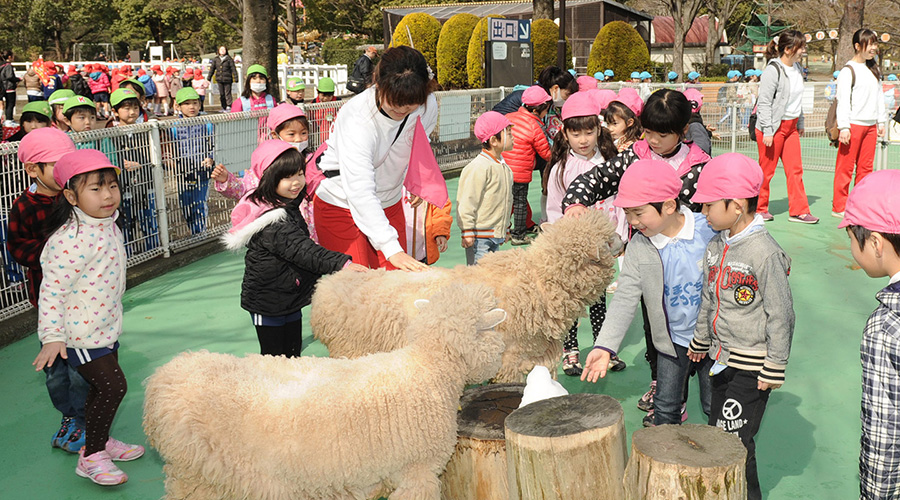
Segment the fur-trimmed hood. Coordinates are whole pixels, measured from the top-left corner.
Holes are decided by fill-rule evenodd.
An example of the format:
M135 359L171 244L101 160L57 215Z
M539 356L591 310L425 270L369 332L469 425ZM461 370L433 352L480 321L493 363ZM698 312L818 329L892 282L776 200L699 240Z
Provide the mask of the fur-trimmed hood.
M282 221L289 216L285 207L275 208L254 204L244 200L232 211L232 229L221 237L222 242L228 250L236 251L246 246L254 235L270 225ZM242 218L238 211L239 207L245 214ZM237 214L240 218L236 221Z

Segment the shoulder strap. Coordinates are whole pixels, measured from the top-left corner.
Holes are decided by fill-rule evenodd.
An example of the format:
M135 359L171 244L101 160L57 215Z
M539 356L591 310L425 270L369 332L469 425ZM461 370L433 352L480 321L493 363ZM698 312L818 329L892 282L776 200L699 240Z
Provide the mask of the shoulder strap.
M850 65L848 63L845 67L850 69L852 77L851 86L851 92L854 87L855 87L856 77L854 68Z
M249 98L243 96L242 95L240 99L242 103L242 111L250 111L251 109L251 104Z
M266 94L265 100L266 102L266 107L269 108L273 108L274 106L274 102L273 98L270 94Z
M394 139L391 144L392 146L398 140L407 122L410 115L407 115L402 122Z

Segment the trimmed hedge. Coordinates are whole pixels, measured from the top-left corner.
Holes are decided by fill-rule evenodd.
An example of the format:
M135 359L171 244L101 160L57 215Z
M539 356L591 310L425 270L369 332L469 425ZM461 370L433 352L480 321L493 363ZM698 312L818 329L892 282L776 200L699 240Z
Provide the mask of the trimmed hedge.
M546 19L539 19L532 22L531 29L531 34L534 51L534 81L536 81L540 73L545 67L557 65L557 45L559 32L559 28L552 20ZM567 69L573 67L572 62L572 45L568 38L566 38L567 43L566 50L566 65Z
M615 21L605 25L597 34L588 59L587 74L592 76L595 72L610 69L614 71L616 80L627 80L628 75L635 71L647 71L650 65L650 58L648 49L642 37L631 25L622 21Z
M341 38L329 38L323 43L322 52L322 56L325 64L333 65L346 64L351 72L356 61L363 52L356 48L360 44L360 40L352 38L345 40Z
M438 83L445 88L459 89L469 87L467 72L467 54L469 42L475 27L480 20L477 16L467 13L459 13L447 20L441 30L437 45L437 67Z
M411 46L423 54L429 66L436 72L437 66L436 49L441 27L440 22L430 14L418 12L408 14L398 23L393 34L392 41L393 46ZM412 44L409 37L412 36Z
M468 81L470 88L484 88L484 43L487 39L488 33L488 18L492 17L497 18L505 18L505 16L497 14L490 14L479 21L475 27L469 41L467 53L467 62L466 62Z

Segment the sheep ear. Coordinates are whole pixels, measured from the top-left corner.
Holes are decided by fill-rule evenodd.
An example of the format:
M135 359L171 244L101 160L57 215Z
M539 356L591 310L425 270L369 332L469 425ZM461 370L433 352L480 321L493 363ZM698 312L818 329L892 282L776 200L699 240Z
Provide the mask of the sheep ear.
M476 327L479 331L483 331L491 329L505 320L507 317L506 311L500 308L495 308L488 312L476 323Z
M430 301L426 299L418 299L414 301L414 306L415 306L417 310L419 310L423 309L426 305L430 304Z

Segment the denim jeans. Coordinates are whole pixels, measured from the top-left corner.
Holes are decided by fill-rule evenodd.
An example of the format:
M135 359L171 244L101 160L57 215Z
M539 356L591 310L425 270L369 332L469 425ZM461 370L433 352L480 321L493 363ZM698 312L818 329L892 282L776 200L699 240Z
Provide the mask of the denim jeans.
M466 255L467 265L473 265L485 255L490 252L496 252L504 242L504 238L476 238L473 246L466 248Z
M654 397L655 425L681 424L681 408L685 401L685 389L689 379L692 367L696 369L700 387L701 404L703 411L708 417L710 413L711 395L711 386L709 372L712 363L708 355L700 363L693 363L687 356L687 348L676 344L674 346L677 357L673 358L658 352L657 363L658 376L657 381L657 391Z
M138 229L143 233L144 240L138 247L138 251L148 251L159 247L159 234L155 203L155 193L144 190L135 190L135 193L127 193L122 197L120 211L124 221L124 235L129 257L133 251L134 241L140 237Z
M87 381L73 368L61 358L57 358L50 367L44 367L46 378L46 386L53 405L64 417L74 417L76 425L81 429L85 429L85 403L90 387Z
M209 179L202 179L198 181L182 181L181 192L179 196L182 213L192 235L196 235L205 231L207 226L208 207L207 200Z

